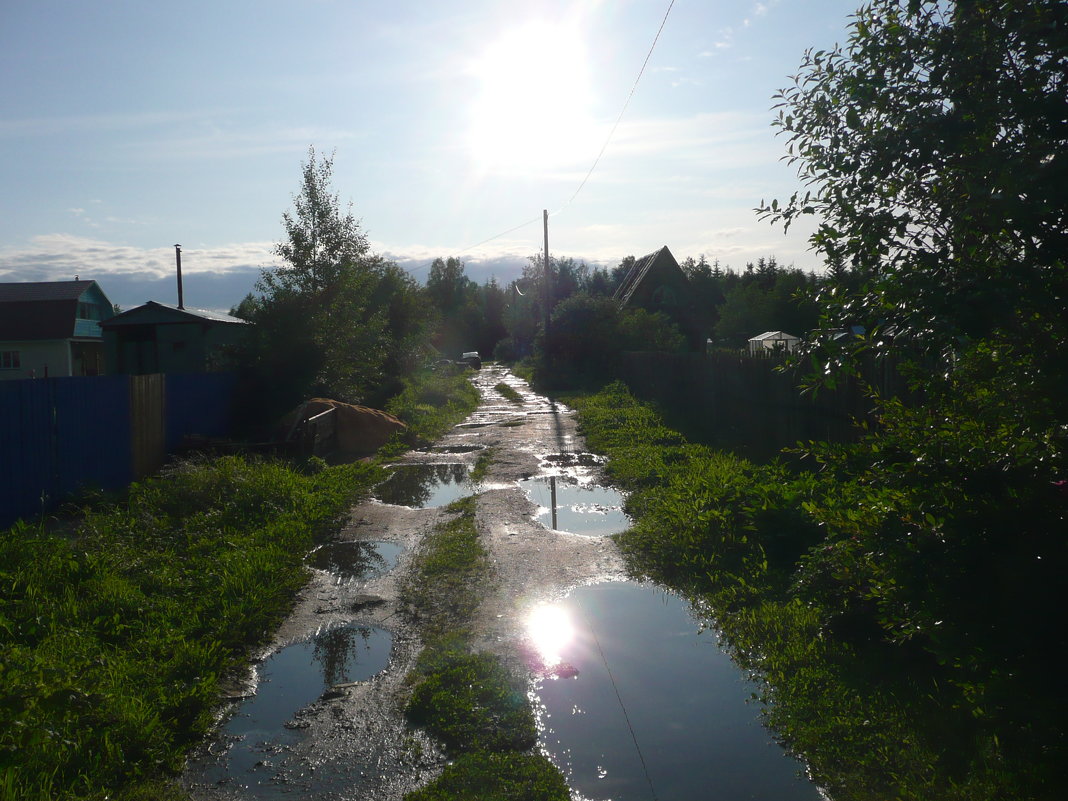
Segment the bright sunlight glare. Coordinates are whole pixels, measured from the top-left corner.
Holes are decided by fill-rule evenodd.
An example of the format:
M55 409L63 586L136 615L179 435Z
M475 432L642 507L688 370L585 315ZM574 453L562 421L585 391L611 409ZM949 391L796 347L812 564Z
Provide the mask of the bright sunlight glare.
M525 629L546 666L550 668L561 663L564 649L574 638L575 632L571 619L566 610L556 606L539 606L533 610L527 618Z
M593 120L589 68L585 45L576 27L557 27L538 22L532 22L503 32L470 67L479 87L472 103L468 142L472 158L478 170L525 174L548 169L579 168L596 156L601 134Z

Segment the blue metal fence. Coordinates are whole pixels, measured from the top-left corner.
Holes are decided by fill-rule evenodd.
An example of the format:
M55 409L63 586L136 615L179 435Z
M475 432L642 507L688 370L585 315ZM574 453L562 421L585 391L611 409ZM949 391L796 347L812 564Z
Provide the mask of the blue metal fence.
M156 404L130 403L136 380L130 376L80 377L0 381L0 527L7 527L17 520L48 511L80 489L119 490L135 478L135 439L154 422L134 419L131 409L153 409L164 417L154 423L165 431L166 450L173 453L187 435L221 437L229 434L236 377L228 374L165 375L163 383L164 397Z
M225 437L232 432L233 402L238 376L232 373L209 373L204 374L167 374L165 383L166 429L166 445L168 452L177 451L186 436Z

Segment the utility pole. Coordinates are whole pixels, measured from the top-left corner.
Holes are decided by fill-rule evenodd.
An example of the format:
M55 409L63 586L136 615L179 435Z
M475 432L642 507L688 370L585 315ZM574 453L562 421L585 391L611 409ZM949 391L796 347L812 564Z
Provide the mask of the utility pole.
M551 287L551 277L549 256L548 233L548 214L547 210L543 210L544 246L544 321L543 326L546 358L548 361L549 347L550 317Z
M176 257L177 277L178 303L178 309L184 309L183 287L181 265L181 247L179 244L175 244Z

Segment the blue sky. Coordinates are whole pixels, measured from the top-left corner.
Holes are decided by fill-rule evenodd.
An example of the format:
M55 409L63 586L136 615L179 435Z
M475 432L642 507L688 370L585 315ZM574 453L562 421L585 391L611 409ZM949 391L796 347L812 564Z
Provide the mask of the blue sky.
M619 116L669 5L668 0L391 1L337 0L19 2L0 0L0 182L4 196L0 225L0 281L96 278L112 299L128 308L150 299L174 302L174 243L182 243L187 305L227 309L250 290L260 270L277 263L272 252L309 146L335 157L335 187L361 221L375 251L396 260L422 280L434 256L461 256L472 279L509 281L542 246L541 211L550 210L550 252L609 266L668 244L678 259L702 255L738 269L762 255L809 270L821 267L800 227L784 235L752 212L761 199L785 198L798 187L794 169L781 162L785 144L772 127L772 96L798 68L805 49L844 43L856 0L676 0L631 102L591 176L582 184Z

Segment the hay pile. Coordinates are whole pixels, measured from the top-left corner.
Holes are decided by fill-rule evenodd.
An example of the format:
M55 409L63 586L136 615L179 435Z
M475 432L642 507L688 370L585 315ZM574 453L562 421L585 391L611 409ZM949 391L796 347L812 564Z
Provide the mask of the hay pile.
M305 421L329 409L335 409L337 445L339 451L350 454L372 453L387 443L394 433L406 431L407 425L397 418L383 411L324 398L313 398L285 417L282 422L285 431L290 432L297 421Z

